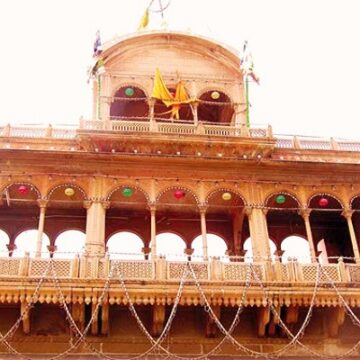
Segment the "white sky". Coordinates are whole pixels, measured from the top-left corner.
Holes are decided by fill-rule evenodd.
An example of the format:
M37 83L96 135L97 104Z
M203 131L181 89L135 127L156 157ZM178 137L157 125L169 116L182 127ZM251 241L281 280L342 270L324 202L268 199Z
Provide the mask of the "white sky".
M240 50L245 39L249 41L257 71L261 79L261 86L252 85L250 94L252 106L251 123L271 124L277 134L291 133L360 139L358 134L360 117L359 99L360 69L360 25L359 16L360 0L172 0L171 5L165 15L170 30L189 30L224 42ZM12 0L0 2L0 22L1 46L0 66L2 73L0 80L0 124L26 124L30 123L77 124L80 116L90 118L91 108L91 88L86 82L86 70L91 61L93 43L96 30L100 29L103 43L117 35L123 35L135 31L149 0ZM155 15L154 27L159 25L159 16Z

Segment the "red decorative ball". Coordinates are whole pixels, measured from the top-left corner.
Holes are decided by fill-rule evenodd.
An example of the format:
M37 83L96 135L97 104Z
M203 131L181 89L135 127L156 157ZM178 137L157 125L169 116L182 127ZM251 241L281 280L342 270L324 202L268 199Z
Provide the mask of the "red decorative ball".
M18 188L18 192L23 195L27 194L29 190L29 188L25 185L20 185Z
M319 206L324 207L326 207L329 203L328 199L326 198L320 198L319 202Z
M176 190L175 189L174 196L176 199L180 199L184 197L185 196L185 192L181 190Z

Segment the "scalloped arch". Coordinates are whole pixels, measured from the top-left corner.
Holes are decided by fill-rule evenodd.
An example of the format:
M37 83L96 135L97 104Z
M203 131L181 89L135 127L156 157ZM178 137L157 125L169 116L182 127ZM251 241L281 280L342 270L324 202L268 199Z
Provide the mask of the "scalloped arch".
M27 182L23 181L25 182L15 181L17 182L12 182L8 184L2 189L1 193L3 193L12 186L15 185L26 185L33 189L36 193L38 195L38 199L41 199L41 194L39 190L33 183Z
M344 209L344 205L342 201L335 195L327 192L315 192L309 197L307 203L307 207L309 207L311 201L314 197L319 196L327 196L335 199L336 200L337 200L341 207L342 208Z
M160 202L159 201L163 194L170 190L173 190L178 189L183 190L187 192L193 196L197 204L201 203L200 202L198 197L194 191L190 188L185 186L179 185L177 186L172 186L166 187L160 190L157 195L156 198L156 202Z
M122 188L127 187L135 189L140 191L145 197L148 203L150 202L150 198L148 193L141 187L137 185L133 185L128 183L123 183L125 184L118 184L108 192L108 193L105 199L109 201L111 197L114 193Z
M245 207L246 205L247 207L248 203L243 195L236 189L236 190L230 187L218 187L220 188L213 189L209 191L208 192L205 197L205 203L208 204L208 202L211 197L212 196L218 192L222 192L220 191L227 192L231 192L235 194L241 198L244 204Z
M84 198L84 200L88 200L87 194L86 193L84 189L78 185L73 183L61 183L57 185L56 185L49 190L45 198L46 200L50 200L51 196L55 190L59 189L60 188L64 188L69 187L74 188L80 191L82 194Z

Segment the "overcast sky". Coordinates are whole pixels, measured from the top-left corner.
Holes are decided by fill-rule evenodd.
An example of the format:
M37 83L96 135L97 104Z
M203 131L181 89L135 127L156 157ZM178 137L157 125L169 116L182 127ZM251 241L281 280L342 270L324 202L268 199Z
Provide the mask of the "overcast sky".
M266 124L270 123L277 134L300 134L360 139L360 90L360 23L359 19L360 1L354 0L172 0L165 16L170 30L187 30L222 41L240 50L244 40L248 40L261 82L260 86L251 84L251 123ZM149 0L13 0L1 2L0 15L1 50L0 65L2 72L0 79L0 124L49 124L77 124L81 115L90 119L91 109L91 87L86 82L86 71L91 61L92 49L96 30L100 29L103 42L135 31ZM159 28L160 16L151 13L150 25L154 28Z

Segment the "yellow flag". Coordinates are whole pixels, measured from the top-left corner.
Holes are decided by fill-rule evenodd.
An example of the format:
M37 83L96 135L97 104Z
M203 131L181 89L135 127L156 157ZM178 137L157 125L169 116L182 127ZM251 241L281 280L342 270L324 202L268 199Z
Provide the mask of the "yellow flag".
M153 91L151 96L154 98L161 100L167 107L171 106L174 102L174 98L167 88L161 76L159 69L156 69L155 74Z
M147 26L149 22L149 11L147 8L141 19L140 23L138 27L138 30L145 29Z
M189 102L189 98L184 85L182 81L179 81L177 85L176 90L173 106L172 107L171 118L175 117L175 118L179 120L179 112L181 105L181 104Z

